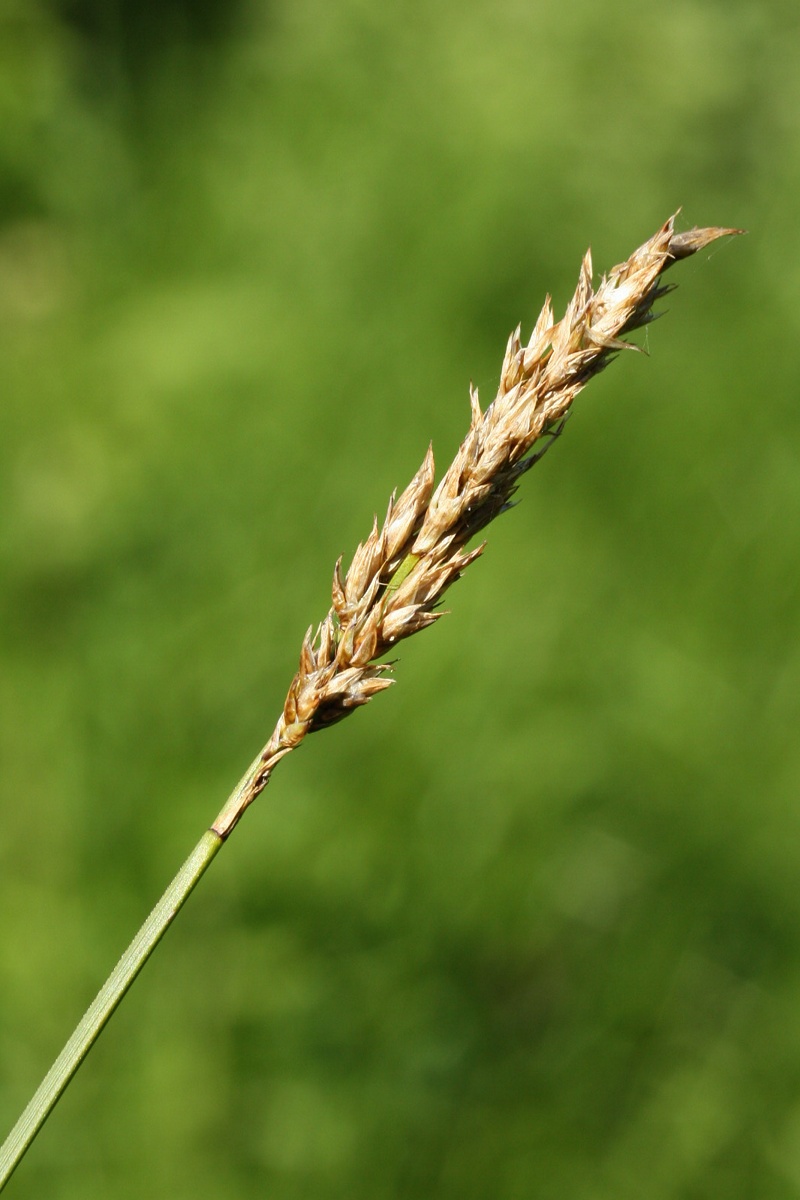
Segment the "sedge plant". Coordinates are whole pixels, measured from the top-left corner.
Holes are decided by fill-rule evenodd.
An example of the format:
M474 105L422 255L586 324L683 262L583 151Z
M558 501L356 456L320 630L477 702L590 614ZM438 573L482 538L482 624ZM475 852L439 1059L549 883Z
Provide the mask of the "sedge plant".
M576 289L561 320L555 321L549 296L525 345L517 328L508 341L496 397L484 412L476 390L470 389L471 418L468 432L438 486L431 448L403 494L391 497L383 524L375 518L369 536L358 547L345 573L340 558L333 570L331 609L314 632L310 627L302 643L299 664L273 732L152 911L89 1008L0 1149L0 1187L1 1191L100 1033L203 873L269 780L278 762L299 746L308 733L335 724L393 684L391 655L399 642L440 619L443 594L482 552L485 544L470 545L496 516L508 509L521 478L561 433L576 396L623 349L634 348L627 336L655 319L653 305L673 287L661 278L674 263L739 230L715 227L676 232L674 217L594 286L590 252L584 257Z

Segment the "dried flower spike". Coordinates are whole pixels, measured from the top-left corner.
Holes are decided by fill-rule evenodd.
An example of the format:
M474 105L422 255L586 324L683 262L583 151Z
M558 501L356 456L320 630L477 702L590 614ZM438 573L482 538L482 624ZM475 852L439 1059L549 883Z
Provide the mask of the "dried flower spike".
M224 838L266 784L275 765L311 732L335 723L391 685L389 664L379 661L397 642L434 622L442 613L435 611L445 591L484 548L466 549L471 539L508 506L521 477L560 433L577 393L622 349L634 348L625 336L654 320L653 304L673 288L660 279L671 263L694 254L717 239L741 230L715 227L676 233L672 216L657 233L593 287L591 253L584 256L577 287L562 319L555 323L549 296L525 346L521 343L519 326L508 341L496 398L482 413L477 390L470 389L471 425L455 457L435 491L433 454L430 448L419 470L399 499L392 497L382 527L375 518L368 540L359 545L343 579L340 560L334 568L331 609L313 636L310 628L303 642L299 664L274 733L211 829Z

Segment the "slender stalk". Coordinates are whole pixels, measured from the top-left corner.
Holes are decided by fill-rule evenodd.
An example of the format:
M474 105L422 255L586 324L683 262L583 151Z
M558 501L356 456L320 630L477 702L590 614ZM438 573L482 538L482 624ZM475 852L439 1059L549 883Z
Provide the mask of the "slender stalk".
M172 881L140 929L83 1017L0 1150L0 1191L2 1190L90 1049L190 893L223 844L223 839L210 829L204 835Z

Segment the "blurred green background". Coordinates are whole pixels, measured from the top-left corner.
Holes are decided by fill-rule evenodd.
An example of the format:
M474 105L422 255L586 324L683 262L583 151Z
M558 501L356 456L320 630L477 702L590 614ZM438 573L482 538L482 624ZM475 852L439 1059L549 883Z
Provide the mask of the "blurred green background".
M452 615L402 649L396 689L286 762L215 864L81 1071L7 1191L16 1198L367 1200L416 1197L581 1200L800 1197L800 420L795 356L800 338L800 17L795 0L428 4L369 0L0 0L0 1121L9 1127L129 938L274 725L307 627L327 611L330 574L434 443L441 471L467 427L469 378L491 399L509 330L530 327L548 290L562 310L589 242L599 271L619 262L682 204L680 223L746 225L751 235L677 267L668 316L648 333L651 358L624 356L582 396L564 439L524 482L520 507L490 530L488 552L448 597Z

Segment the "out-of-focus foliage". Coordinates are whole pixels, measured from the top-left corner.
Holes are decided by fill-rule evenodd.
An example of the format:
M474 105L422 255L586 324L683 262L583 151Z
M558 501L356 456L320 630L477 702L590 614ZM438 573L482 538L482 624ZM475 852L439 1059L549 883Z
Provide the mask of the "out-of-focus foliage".
M466 428L468 378L490 399L509 329L531 323L548 289L563 307L588 241L599 269L621 259L682 203L682 223L746 225L751 236L677 267L668 317L649 332L650 360L626 354L583 395L565 437L525 481L519 508L490 531L488 552L448 597L453 614L403 649L396 689L283 764L128 997L13 1181L14 1197L315 1200L788 1198L800 1195L800 538L800 421L795 357L800 330L800 45L795 2L564 3L382 4L375 0L250 0L202 5L133 0L1 0L0 66L0 1120L9 1127L123 946L273 726L306 628L326 611L330 572L434 442L441 468Z

